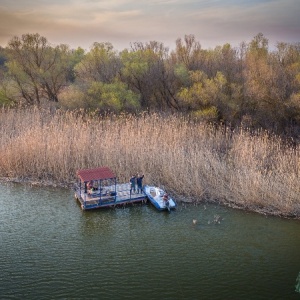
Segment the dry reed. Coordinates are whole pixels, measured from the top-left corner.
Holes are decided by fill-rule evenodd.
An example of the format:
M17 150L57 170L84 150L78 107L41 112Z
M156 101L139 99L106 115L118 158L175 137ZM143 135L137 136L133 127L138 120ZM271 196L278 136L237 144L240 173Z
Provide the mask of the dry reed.
M163 186L170 192L182 197L187 201L216 201L233 206L270 214L300 218L299 181L300 153L299 147L286 147L280 139L263 132L253 135L246 131L229 132L224 129L217 130L210 126L202 124L193 124L177 116L143 115L136 117L126 115L101 117L89 117L79 112L68 112L56 111L55 113L35 108L28 109L1 109L0 114L1 151L0 164L0 174L4 177L26 181L36 181L50 184L67 185L74 182L76 171L82 168L91 168L101 166L109 166L118 176L119 182L127 181L133 173L145 173L145 183Z

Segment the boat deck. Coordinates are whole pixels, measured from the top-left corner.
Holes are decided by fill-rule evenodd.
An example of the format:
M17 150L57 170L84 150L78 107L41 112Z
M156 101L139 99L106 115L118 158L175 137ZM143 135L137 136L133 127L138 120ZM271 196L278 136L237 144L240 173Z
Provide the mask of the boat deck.
M129 204L130 203L142 202L146 202L147 200L146 196L143 191L139 193L134 192L130 193L130 183L124 183L122 184L116 184L116 195L111 195L106 192L115 190L115 186L108 186L104 188L101 192L97 191L92 193L84 193L84 190L75 190L75 197L79 202L83 210L87 210L100 208L105 207L112 207Z

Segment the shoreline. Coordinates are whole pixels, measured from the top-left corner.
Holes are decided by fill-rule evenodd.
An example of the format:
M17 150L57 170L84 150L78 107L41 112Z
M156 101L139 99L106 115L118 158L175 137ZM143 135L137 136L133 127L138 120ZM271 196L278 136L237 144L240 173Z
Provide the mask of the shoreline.
M96 166L109 166L118 176L118 182L127 182L132 174L139 173L147 174L145 182L164 187L173 196L187 203L218 203L225 206L259 213L263 215L270 215L293 219L300 219L300 188L299 184L300 170L300 144L292 146L284 142L281 138L265 132L251 132L241 128L234 131L224 128L216 128L208 124L196 123L174 116L164 116L156 114L139 116L97 117L81 115L74 112L63 112L59 111L52 115L39 110L28 109L20 111L14 110L2 111L0 120L1 144L0 173L3 181L29 184L33 186L47 186L71 188L76 179L75 175L77 170Z
M241 205L232 201L223 200L218 200L206 199L196 200L197 196L189 196L189 197L182 195L178 194L174 192L176 197L184 198L188 199L186 201L182 200L177 202L186 205L196 205L205 203L210 204L216 204L233 209L238 210L244 211L246 213L256 213L262 215L266 217L277 217L290 220L300 220L300 215L292 214L286 214L282 212L277 210L275 211L268 207L261 207L248 205L246 206ZM56 188L71 189L75 182L71 183L58 183L51 181L39 181L35 180L14 178L4 177L0 177L0 183L9 183L27 185L38 187L51 187Z

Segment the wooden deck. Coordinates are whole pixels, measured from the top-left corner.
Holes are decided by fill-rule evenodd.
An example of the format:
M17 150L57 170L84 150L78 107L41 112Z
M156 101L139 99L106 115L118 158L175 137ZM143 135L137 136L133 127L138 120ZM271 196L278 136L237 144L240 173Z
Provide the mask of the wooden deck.
M105 189L101 191L101 195L98 191L90 194L86 193L82 190L81 191L77 190L75 192L75 197L79 202L83 210L87 210L108 207L114 207L131 203L142 202L146 202L147 200L146 196L143 192L139 193L133 193L135 192L130 193L130 183L124 183L122 184L116 184L116 192L117 192L116 196L112 196L106 193L115 190L115 186L108 186L104 188Z

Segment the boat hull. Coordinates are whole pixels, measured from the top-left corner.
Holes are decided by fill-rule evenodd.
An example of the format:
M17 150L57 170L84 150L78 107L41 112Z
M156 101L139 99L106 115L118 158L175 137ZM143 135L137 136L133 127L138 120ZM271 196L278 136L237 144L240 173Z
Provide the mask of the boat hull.
M166 199L166 194L162 189L158 188L159 187L144 185L143 190L150 202L154 205L157 210L162 211L168 210L169 211L176 208L176 204L174 200L172 198L168 197Z

